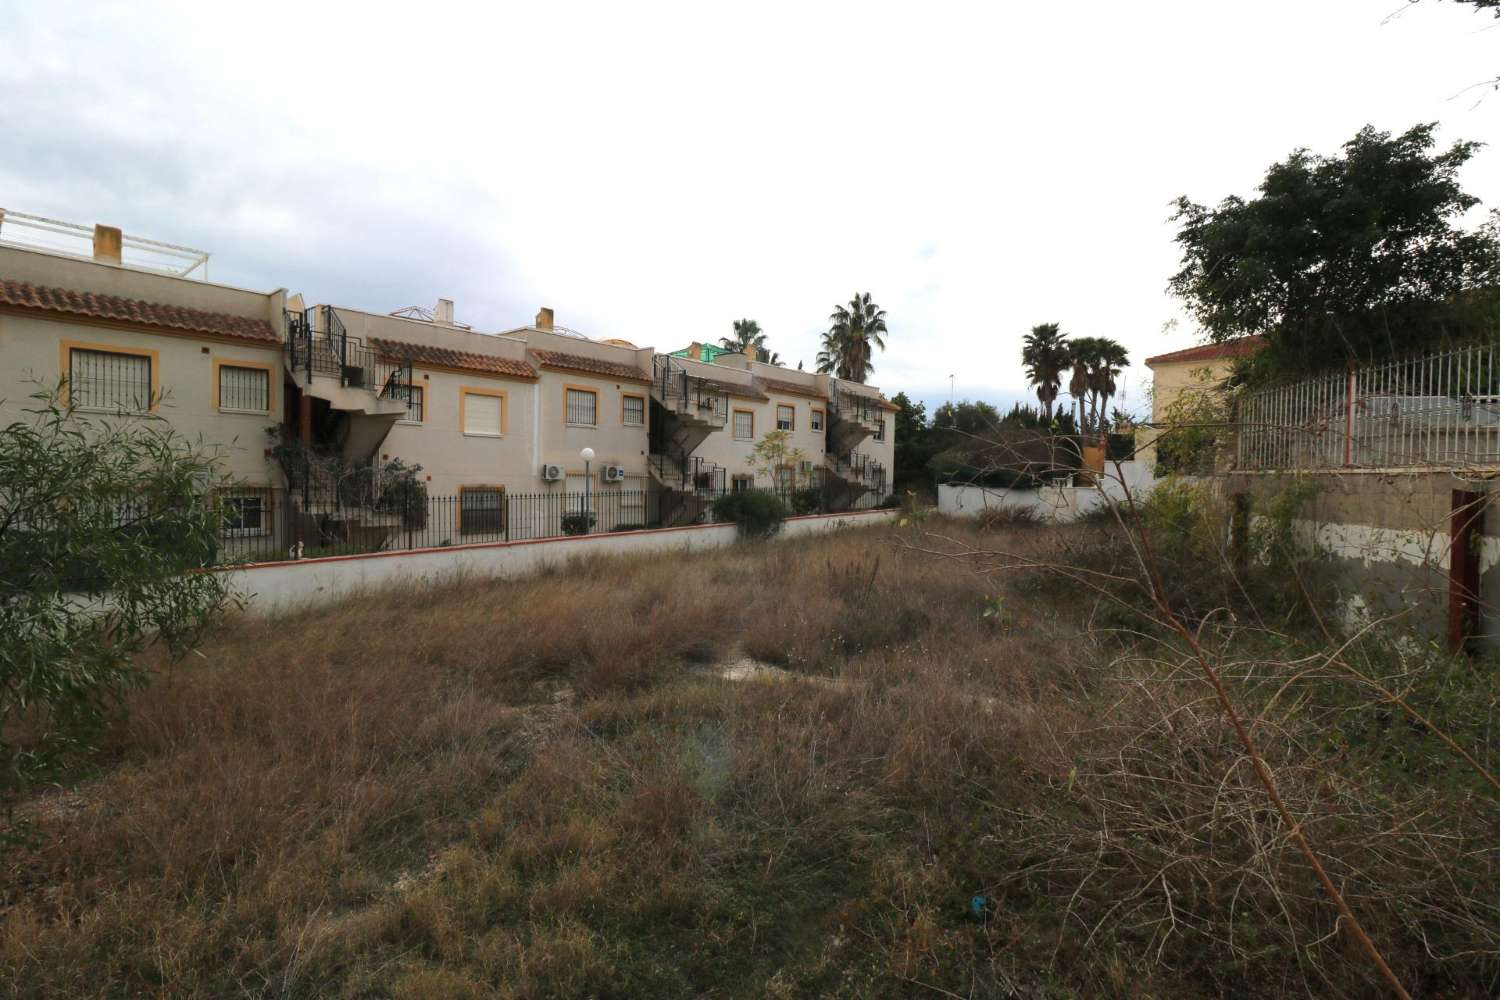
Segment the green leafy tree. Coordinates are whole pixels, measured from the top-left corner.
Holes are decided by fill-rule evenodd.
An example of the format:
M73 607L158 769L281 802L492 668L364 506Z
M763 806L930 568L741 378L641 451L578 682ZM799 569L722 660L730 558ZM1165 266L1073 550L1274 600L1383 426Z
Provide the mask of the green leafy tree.
M897 407L893 422L893 452L895 467L894 489L898 492L910 489L930 489L932 484L928 471L928 464L934 452L934 443L924 403L912 401L904 392L899 392L890 401Z
M777 429L767 432L753 447L746 459L759 477L767 478L776 486L778 470L785 468L791 469L791 490L799 489L800 465L806 458L805 452L791 445L791 431Z
M874 304L869 293L857 293L847 305L839 305L830 316L830 329L823 335L821 348L817 356L817 370L822 373L831 373L842 379L864 383L874 370L873 350L885 348L884 336L888 331L885 311Z
M1053 407L1060 391L1062 374L1071 365L1067 339L1057 323L1045 323L1033 327L1023 340L1022 363L1030 384L1034 386L1046 421L1051 423Z
M48 777L76 756L89 751L130 690L146 685L150 677L138 654L157 643L176 657L190 648L232 600L222 574L189 571L214 564L222 518L208 498L218 476L215 456L188 442L156 416L89 417L60 402L58 393L41 393L30 418L0 429L0 766L0 797L9 800L30 782Z
M1215 342L1256 333L1265 337L1266 347L1254 356L1252 375L1304 372L1426 348L1437 342L1492 332L1500 318L1500 218L1493 213L1475 229L1462 228L1462 216L1479 202L1458 185L1458 172L1478 151L1478 143L1462 142L1436 153L1433 124L1420 124L1397 136L1367 126L1343 147L1342 155L1322 156L1301 148L1270 168L1253 198L1228 197L1212 209L1179 197L1174 217L1183 265L1169 283Z

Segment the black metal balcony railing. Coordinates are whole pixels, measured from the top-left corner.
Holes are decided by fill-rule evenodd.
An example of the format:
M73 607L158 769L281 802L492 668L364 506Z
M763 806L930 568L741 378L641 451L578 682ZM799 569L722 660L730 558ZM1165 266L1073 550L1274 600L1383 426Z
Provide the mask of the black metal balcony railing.
M727 483L727 473L724 468L704 458L691 456L660 453L652 453L649 457L650 466L657 471L658 477L674 486L680 483L680 490L684 492L706 493L723 492Z
M310 379L319 377L339 380L341 386L366 389L380 397L410 402L413 374L411 360L391 358L366 346L359 338L349 335L336 310L329 306L311 307L304 312L286 311L288 367L294 372L301 371Z
M658 354L653 358L653 391L659 401L668 411L722 426L728 423L728 395L707 380L689 374L676 359L668 355Z

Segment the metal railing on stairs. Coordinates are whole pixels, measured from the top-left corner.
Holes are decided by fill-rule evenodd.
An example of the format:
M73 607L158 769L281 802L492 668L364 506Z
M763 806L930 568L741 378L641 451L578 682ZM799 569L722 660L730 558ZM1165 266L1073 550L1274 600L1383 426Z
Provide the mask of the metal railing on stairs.
M728 396L708 380L689 374L678 361L669 355L657 354L653 360L653 374L652 391L658 402L671 413L721 426L726 425L728 420Z

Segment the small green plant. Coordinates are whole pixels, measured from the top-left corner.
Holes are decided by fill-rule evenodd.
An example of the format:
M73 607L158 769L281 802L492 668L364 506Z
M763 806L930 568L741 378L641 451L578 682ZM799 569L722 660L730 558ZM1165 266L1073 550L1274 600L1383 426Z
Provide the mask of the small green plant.
M822 498L820 490L814 486L795 490L788 498L790 508L794 514L803 515L818 513L822 508Z
M779 532L788 513L788 508L779 497L771 492L753 490L728 494L714 502L713 509L714 520L721 522L732 522L738 526L742 538L759 539L770 538Z

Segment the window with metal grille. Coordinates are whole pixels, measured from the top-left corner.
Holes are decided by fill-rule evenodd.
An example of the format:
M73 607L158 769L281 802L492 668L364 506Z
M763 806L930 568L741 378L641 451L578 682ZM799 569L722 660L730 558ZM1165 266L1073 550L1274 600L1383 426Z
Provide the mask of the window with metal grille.
M876 433L874 437L876 441L884 441L886 436L886 422L884 418L878 419Z
M219 495L219 507L222 517L222 535L229 537L259 536L269 533L269 499L267 490L251 489L225 491Z
M777 405L777 429L780 430L790 431L794 429L794 424L795 408L790 405Z
M749 440L753 438L753 412L745 410L735 410L733 417L733 437L737 440Z
M592 390L569 388L566 391L566 423L575 425L596 426L598 415L598 393Z
M753 480L748 475L735 475L731 482L731 487L733 492L744 492L750 490L753 484Z
M638 396L624 395L622 399L622 405L623 423L627 425L643 425L645 418L645 402L643 398Z
M463 434L498 437L503 433L503 401L500 396L483 394L465 391L463 395Z
M812 409L810 424L811 430L821 432L824 428L824 411L820 409Z
M70 400L80 407L116 411L147 411L152 406L152 383L151 360L150 356L76 348L70 349L68 378Z
M407 412L403 419L407 422L421 423L424 418L424 406L425 398L423 386L412 385L408 386L398 386L396 390L398 394L406 394Z
M505 490L501 487L477 486L465 486L460 488L460 534L464 536L486 535L491 536L503 535L505 530Z
M789 491L793 488L794 478L794 469L790 466L781 466L776 469L776 482L778 491L785 493Z
M218 370L219 383L218 390L219 408L225 410L247 411L261 413L268 412L270 407L270 373L264 369L221 364Z

